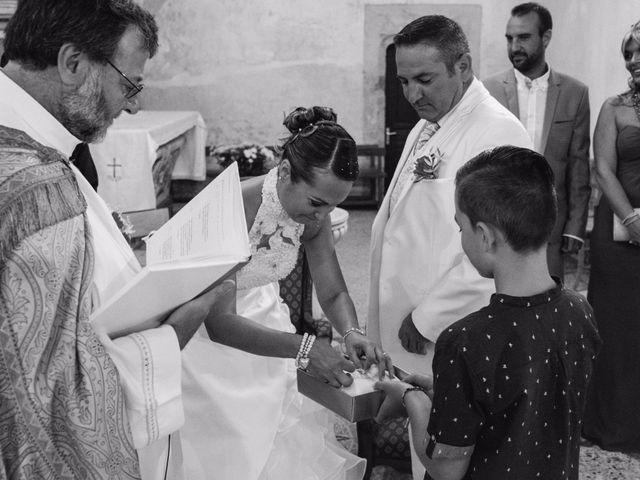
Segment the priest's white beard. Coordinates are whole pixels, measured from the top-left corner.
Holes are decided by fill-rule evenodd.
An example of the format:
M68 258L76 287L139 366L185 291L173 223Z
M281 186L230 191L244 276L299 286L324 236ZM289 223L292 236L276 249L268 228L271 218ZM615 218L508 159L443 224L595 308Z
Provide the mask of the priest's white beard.
M103 92L99 68L92 68L83 84L73 93L63 93L60 105L60 114L61 122L73 135L82 140L89 143L103 139L109 126L110 126L114 118L109 114L106 99Z

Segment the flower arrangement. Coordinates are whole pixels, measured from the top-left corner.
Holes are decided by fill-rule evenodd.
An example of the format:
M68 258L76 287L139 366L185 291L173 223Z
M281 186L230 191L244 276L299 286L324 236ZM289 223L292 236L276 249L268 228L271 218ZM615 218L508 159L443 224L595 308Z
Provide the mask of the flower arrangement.
M217 158L221 166L226 167L233 162L237 162L240 176L256 176L265 174L276 165L276 157L275 148L268 146L262 146L254 144L243 144L241 145L216 147L212 149L211 155Z
M416 160L413 172L414 176L413 182L416 183L422 180L429 179L438 179L438 171L444 155L438 148L436 151L420 157Z
M135 230L133 225L125 214L117 211L112 211L112 216L120 231L127 241L131 244L134 233L135 235Z

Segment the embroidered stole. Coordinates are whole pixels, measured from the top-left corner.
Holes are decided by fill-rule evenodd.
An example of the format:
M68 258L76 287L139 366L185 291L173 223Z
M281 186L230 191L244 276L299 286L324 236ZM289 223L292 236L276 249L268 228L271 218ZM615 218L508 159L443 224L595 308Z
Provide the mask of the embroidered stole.
M22 131L0 126L0 415L3 427L0 431L0 449L3 457L0 478L23 479L140 479L137 456L132 444L122 389L114 364L89 324L94 253L85 212L86 204L65 157L55 150L39 144Z

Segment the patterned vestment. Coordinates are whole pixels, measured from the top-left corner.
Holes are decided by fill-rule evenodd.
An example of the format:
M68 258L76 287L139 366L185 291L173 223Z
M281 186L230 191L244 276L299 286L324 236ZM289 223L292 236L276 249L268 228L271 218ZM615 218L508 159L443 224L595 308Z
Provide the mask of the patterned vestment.
M89 324L94 254L89 226L85 214L86 204L66 159L56 150L42 146L21 131L0 126L0 451L2 459L0 478L23 479L140 479L137 456L134 449L117 371Z

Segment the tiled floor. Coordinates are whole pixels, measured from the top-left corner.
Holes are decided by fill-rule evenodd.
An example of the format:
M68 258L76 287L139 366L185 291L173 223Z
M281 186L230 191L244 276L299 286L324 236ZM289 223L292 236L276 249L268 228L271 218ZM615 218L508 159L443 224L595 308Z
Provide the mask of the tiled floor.
M347 233L336 246L337 253L345 279L348 285L358 313L360 324L366 324L366 305L367 301L369 261L368 252L371 225L376 212L369 210L350 210L350 215ZM580 480L640 480L640 455L630 455L604 451L595 446L581 448L580 469ZM569 260L566 267L565 285L585 293L588 280L588 268L583 271L576 285L576 260ZM339 421L336 427L338 436L346 446L353 450L356 446L355 428L347 423ZM388 467L375 467L371 480L411 480L410 475L402 475Z

